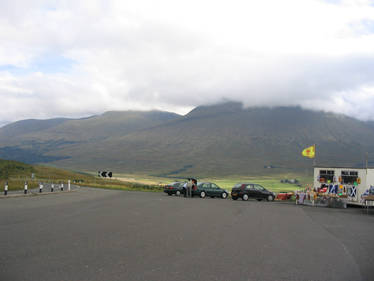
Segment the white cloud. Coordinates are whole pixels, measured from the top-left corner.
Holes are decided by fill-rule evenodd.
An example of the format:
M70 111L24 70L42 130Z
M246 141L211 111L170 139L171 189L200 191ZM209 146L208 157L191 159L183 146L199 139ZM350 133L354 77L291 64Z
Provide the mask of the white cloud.
M0 111L1 122L27 118L43 118L59 116L82 116L107 110L146 109L156 108L184 113L193 106L219 101L226 98L243 101L247 105L300 105L310 108L330 110L357 116L364 119L374 119L374 114L371 109L374 105L374 7L370 1L267 0L257 1L232 0L228 1L173 1L169 0L107 1L92 0L88 1L41 1L0 1L0 96L4 110ZM52 71L34 70L33 65L46 54L64 57L74 62L69 71Z

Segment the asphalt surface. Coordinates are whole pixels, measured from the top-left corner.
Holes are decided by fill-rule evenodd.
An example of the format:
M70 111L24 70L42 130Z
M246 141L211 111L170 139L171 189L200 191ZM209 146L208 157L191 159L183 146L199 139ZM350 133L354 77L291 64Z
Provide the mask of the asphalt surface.
M374 209L368 214L362 208L338 209L318 208L271 202L192 198L188 199L157 193L129 192L82 188L75 192L38 196L10 198L0 200L0 280L174 280L205 280L309 280L374 280Z

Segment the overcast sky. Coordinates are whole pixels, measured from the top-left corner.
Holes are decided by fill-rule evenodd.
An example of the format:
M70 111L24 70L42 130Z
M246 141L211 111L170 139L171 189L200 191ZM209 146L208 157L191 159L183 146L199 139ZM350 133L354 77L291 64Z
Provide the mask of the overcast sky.
M138 0L134 1L118 0L63 0L59 1L27 0L0 0L0 124L25 118L81 117L110 110L138 110L157 109L185 113L195 106L217 102L227 99L242 101L247 106L300 105L304 107L338 112L362 119L374 119L374 1L364 0L260 0L256 1L240 0L221 1L217 0Z

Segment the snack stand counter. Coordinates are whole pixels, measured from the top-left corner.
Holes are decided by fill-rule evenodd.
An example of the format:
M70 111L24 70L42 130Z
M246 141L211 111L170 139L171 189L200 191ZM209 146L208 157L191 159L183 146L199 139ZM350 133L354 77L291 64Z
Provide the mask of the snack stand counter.
M372 191L374 196L374 169L370 168L367 169L361 168L331 167L314 167L314 179L312 191L317 192L317 197L322 198L335 198L333 199L328 199L332 202L334 201L338 202L343 201L347 204L353 204L363 206L368 204L368 206L373 206L374 201L365 201L364 196L369 195L371 189Z

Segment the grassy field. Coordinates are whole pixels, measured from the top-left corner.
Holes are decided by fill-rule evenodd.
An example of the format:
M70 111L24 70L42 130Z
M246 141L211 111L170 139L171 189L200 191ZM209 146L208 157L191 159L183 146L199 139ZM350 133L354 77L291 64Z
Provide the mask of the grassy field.
M183 181L187 178L180 178L160 177L143 174L115 174L113 179L103 178L98 178L96 172L82 172L65 170L47 166L30 165L14 161L0 160L0 190L2 190L7 181L9 190L18 190L23 189L26 180L29 188L36 188L40 182L49 183L55 183L71 181L71 183L86 186L101 188L130 190L151 191L162 191L165 184L177 181ZM230 191L235 184L242 182L250 182L259 184L263 186L267 189L274 192L287 191L294 191L303 187L312 182L312 178L294 174L275 174L270 176L251 176L245 177L241 176L219 177L212 177L196 178L200 182L206 181L215 183L219 186ZM294 184L286 184L279 181L283 179L297 179L301 185L301 187Z

